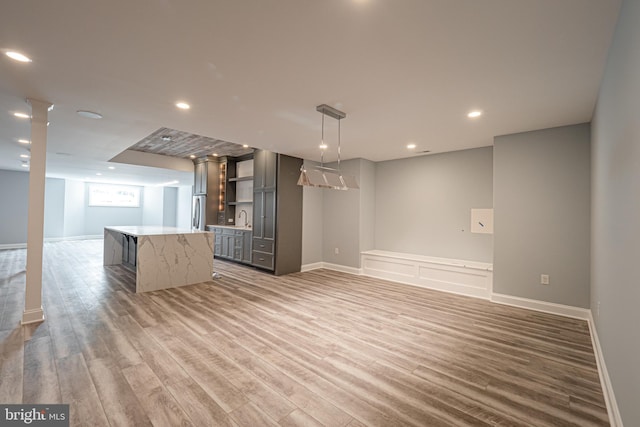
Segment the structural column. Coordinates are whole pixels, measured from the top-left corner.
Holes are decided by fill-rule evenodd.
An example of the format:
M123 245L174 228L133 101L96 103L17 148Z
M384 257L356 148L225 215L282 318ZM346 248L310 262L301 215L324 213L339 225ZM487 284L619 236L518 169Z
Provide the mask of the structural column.
M28 99L31 106L31 154L29 178L27 249L27 260L25 298L25 305L22 320L22 324L39 322L44 320L44 314L42 306L42 282L43 260L45 175L48 113L53 107L52 103Z

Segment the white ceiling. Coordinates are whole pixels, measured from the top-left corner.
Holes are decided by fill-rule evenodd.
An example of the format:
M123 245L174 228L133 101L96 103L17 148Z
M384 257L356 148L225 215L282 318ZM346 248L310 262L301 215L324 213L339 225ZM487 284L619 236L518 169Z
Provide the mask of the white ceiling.
M618 12L620 0L321 0L191 0L112 0L100 2L23 0L4 2L0 12L0 50L20 50L34 60L27 65L0 56L0 169L21 170L19 154L26 150L16 140L29 137L29 122L12 117L14 110L29 111L25 97L55 103L50 119L47 154L48 175L80 179L91 178L118 181L150 183L192 179L184 172L117 164L115 170L107 170L108 160L162 126L305 158L318 160L321 116L314 107L325 102L347 113L342 123L342 159L360 157L375 161L412 156L405 144L415 142L419 151L441 152L491 145L497 135L590 121ZM324 124L329 158L335 158L337 122L329 117ZM103 120L85 119L75 113L80 109L103 113ZM482 118L471 120L465 116L472 108L484 111ZM173 105L181 99L192 104L189 111L180 111Z

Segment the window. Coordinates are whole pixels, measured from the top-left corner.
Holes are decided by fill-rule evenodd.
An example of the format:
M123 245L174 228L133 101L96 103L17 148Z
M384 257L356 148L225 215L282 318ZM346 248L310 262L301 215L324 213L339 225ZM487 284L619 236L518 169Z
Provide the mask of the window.
M140 187L120 185L98 184L89 184L89 206L129 207L140 207Z

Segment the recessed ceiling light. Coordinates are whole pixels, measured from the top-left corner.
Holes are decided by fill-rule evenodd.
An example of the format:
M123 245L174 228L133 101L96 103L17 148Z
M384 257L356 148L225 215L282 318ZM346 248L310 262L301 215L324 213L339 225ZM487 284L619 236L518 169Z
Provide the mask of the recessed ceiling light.
M243 148L248 148L249 146L247 144L243 144Z
M192 154L193 155L188 156L192 159L196 158L196 156Z
M160 138L164 141L171 141L172 139L172 137L168 135L164 135Z
M475 111L473 111L469 112L467 116L470 118L476 118L482 115L482 112L477 110Z
M319 146L320 149L323 150L327 149L328 148L327 144L323 143L322 142Z
M407 145L407 149L414 149L416 148L416 144L415 143L411 143Z
M30 58L23 54L18 52L13 51L9 51L5 53L10 58L20 62L33 62Z
M22 158L26 158L27 159L31 157L27 154L20 154L21 159Z
M13 114L15 117L22 118L27 118L25 119L31 118L31 116L25 113L20 112L16 112Z
M76 113L82 117L92 119L101 119L104 117L99 113L95 112L86 110L78 110Z
M116 168L113 166L109 166L108 169L113 170Z
M97 176L101 176L102 174L103 173L98 173L100 172L96 173Z
M178 102L175 104L178 108L186 110L190 109L190 105L184 102Z
M23 167L27 168L30 166L28 164L24 163L20 165Z
M31 142L31 141L24 139L19 139L18 142L22 144L30 144Z
M215 157L218 157L218 154L217 153L213 153L214 158Z

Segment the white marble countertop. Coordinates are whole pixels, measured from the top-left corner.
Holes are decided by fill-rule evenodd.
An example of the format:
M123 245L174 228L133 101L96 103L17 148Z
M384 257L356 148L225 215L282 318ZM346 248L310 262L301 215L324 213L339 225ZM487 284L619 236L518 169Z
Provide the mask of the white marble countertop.
M183 228L159 226L108 226L104 229L134 236L170 235L185 234L191 234L212 233L208 231L194 230Z
M210 227L221 228L239 230L244 230L251 231L252 229L252 227L239 226L231 225L208 225L205 227Z

